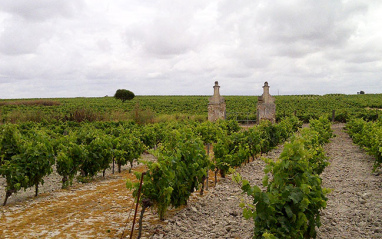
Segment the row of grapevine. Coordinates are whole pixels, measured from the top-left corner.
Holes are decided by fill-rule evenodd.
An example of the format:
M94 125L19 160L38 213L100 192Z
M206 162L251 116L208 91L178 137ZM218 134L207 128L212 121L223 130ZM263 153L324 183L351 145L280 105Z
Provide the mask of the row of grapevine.
M9 126L5 127L0 145L1 158L0 163L0 173L6 180L6 195L3 206L5 205L8 198L14 193L23 188L25 189L30 187L35 186L35 194L38 195L38 185L44 182L43 177L51 173L54 162L53 153L53 148L46 134L38 131L31 131L29 135L21 135L14 124Z
M377 121L373 122L368 122L362 119L353 119L346 124L346 128L349 134L353 140L353 142L359 145L367 151L367 152L375 157L375 161L373 171L382 166L382 121L381 119Z
M209 169L215 169L215 172L219 170L224 175L230 167L238 166L248 161L250 157L269 150L277 145L280 141L285 139L292 135L292 131L301 126L301 122L296 117L286 119L275 125L269 122L265 122L248 130L240 131L240 128L236 121L219 121L215 123L206 122L196 125L193 129L181 127L167 133L157 150L153 152L158 158L158 162L143 162L147 165L148 169L144 174L140 173L136 173L137 180L143 176L143 184L141 190L141 197L142 213L147 207L152 206L157 209L159 217L163 220L168 207L178 207L182 205L186 205L191 193L198 189L204 183ZM133 194L137 200L140 186L140 183L132 183L129 179L126 184L128 189L134 190ZM213 144L215 156L215 160L211 161L207 156L205 150L204 144ZM143 214L141 214L141 222Z
M143 211L146 209L145 205L152 205L157 209L160 219L163 219L167 210L170 205L176 207L186 204L192 192L202 184L206 178L208 170L214 166L207 156L205 149L205 144L211 143L216 141L218 136L229 135L239 130L240 128L236 121L219 121L215 123L208 122L200 123L186 124L172 123L166 126L166 130L156 130L162 133L156 149L151 151L157 158L157 162L144 161L148 168L147 172L143 175L142 201ZM136 198L139 190L139 183L132 184L129 180L126 185L130 189L135 189L133 194ZM137 179L142 177L141 173L135 172ZM148 200L151 203L147 204Z
M301 126L301 122L295 117L291 117L283 120L277 124L273 124L268 121L264 121L260 124L253 127L245 131L238 132L219 138L213 149L215 157L216 166L220 171L223 178L229 168L239 166L248 161L250 157L254 158L258 154L267 152L288 138Z
M105 176L105 171L113 161L116 163L120 172L122 166L130 162L132 168L133 159L138 159L146 148L141 139L135 135L141 135L132 128L117 127L111 132L106 132L91 125L83 125L80 127L69 127L62 131L62 124L51 130L31 124L16 125L6 124L1 127L0 142L0 175L6 179L6 196L4 202L4 206L10 196L21 189L26 189L35 185L35 194L37 197L38 191L38 185L44 183L44 177L52 173L54 167L59 175L62 177L62 187L65 188L72 184L73 178L80 173L81 180L88 180L101 171Z
M140 109L153 117L159 122L161 116L176 116L173 118L186 117L196 117L202 120L207 119L207 114L208 110L207 106L209 96L137 96L132 100L124 103L117 101L112 97L86 98L45 99L53 104L27 104L37 100L33 99L24 100L4 100L0 99L0 122L23 122L28 121L47 122L81 120L94 121L133 120L132 114L137 113L136 109ZM310 118L317 118L324 114L332 115L332 110L336 110L335 120L341 122L345 122L353 117L369 120L375 120L382 113L376 109L382 109L382 94L350 95L345 95L337 94L335 95L307 95L293 96L287 95L275 96L277 108L276 109L276 119L279 120L284 117L296 114L303 122L308 122ZM256 112L257 96L224 96L226 100L227 106L228 119L233 119L237 117L240 120L256 120Z
M279 160L275 162L269 159L265 159L267 164L264 170L266 174L263 179L263 186L267 188L264 192L257 186L251 186L248 181L242 179L240 175L236 174L234 178L237 182L241 183L243 191L253 198L253 203L248 204L242 203L243 213L247 219L253 218L255 226L254 233L254 238L316 238L316 227L320 227L320 210L326 207L328 189L322 188L320 174L328 164L327 158L324 153L322 145L328 142L332 134L329 120L322 117L319 120L310 120L310 128L305 128L299 131L299 133L292 137L290 142L285 144L284 149L280 156ZM269 180L269 174L273 176Z
M171 142L176 145L180 140L173 131L188 128L193 130L197 128L202 131L204 127L208 127L211 123L207 122L201 124L196 122L175 122L151 124L142 126L129 122L98 122L88 123L68 122L52 124L44 123L25 123L17 125L11 124L0 125L0 175L5 178L6 184L5 190L6 194L4 205L10 196L20 190L35 186L37 197L39 185L44 183L44 178L55 170L62 178L62 188L68 187L76 176L80 181L84 182L89 180L101 171L105 177L105 171L113 165L113 173L115 163L120 173L122 166L130 163L130 171L134 160L138 159L145 150L155 147L161 143L166 144L166 150L170 149ZM240 128L236 121L220 121L218 128L228 133ZM178 134L183 134L183 131L178 131Z

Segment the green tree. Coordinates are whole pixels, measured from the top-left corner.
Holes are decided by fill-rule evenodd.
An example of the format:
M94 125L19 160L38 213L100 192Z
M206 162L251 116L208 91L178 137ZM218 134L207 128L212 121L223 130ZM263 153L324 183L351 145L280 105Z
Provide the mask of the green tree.
M124 89L118 89L115 94L114 97L115 98L120 100L124 103L127 100L132 100L135 96L136 95L132 92L128 90Z

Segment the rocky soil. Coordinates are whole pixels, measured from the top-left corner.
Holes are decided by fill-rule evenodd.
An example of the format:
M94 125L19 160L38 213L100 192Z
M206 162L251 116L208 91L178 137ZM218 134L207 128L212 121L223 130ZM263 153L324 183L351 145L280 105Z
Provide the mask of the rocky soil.
M152 238L206 238L252 238L254 224L252 220L245 220L242 214L242 210L239 206L241 201L250 202L250 198L242 193L240 186L232 181L229 177L220 180L216 187L211 188L206 196L196 201L190 203L188 207L176 213L177 214L167 220L167 225L151 226L150 230L153 232ZM264 174L263 170L265 163L259 159L256 160L236 170L243 178L251 182L251 185L261 185ZM282 146L273 150L264 156L275 159L279 157L283 147Z
M0 208L0 238L127 238L131 228L134 203L130 192L126 190L125 185L126 178L136 178L125 170L122 174L110 175L105 179L99 178L93 182L85 184L77 184L67 190L61 190L59 177L52 175L40 189L43 193L36 198L32 198L33 190L21 192L9 199L9 205ZM337 136L325 147L331 163L322 174L323 186L334 189L328 196L328 206L321 214L322 225L318 230L318 238L382 238L382 174L371 172L374 159L356 146L343 130L344 124L336 124L332 127ZM159 221L154 210L149 210L145 213L143 238L252 238L254 221L244 219L239 205L242 200L251 201L248 197L242 194L239 186L230 180L229 176L225 179L220 179L216 188L210 176L209 189L204 196L194 193L187 207L180 209L171 209L163 223ZM260 159L256 160L235 170L253 184L261 185L264 164ZM268 153L265 157L277 159L282 150L282 146ZM4 188L0 188L0 200L3 199ZM143 172L143 166L136 169Z
M343 130L345 124L334 124L333 129L336 136L325 148L331 164L325 170L322 175L323 181L323 186L334 190L328 196L328 204L326 209L322 211L321 216L322 225L318 230L318 238L351 238L355 239L372 238L382 238L382 174L371 172L374 159L353 143L349 136ZM224 179L214 188L212 188L207 196L190 204L187 208L183 209L167 220L167 225L151 226L150 229L153 234L151 238L252 238L253 227L254 223L243 219L242 212L239 206L240 201L250 199L241 194L240 187L228 179ZM258 159L236 170L253 185L261 185L264 163ZM276 159L282 151L281 147L270 152L266 157Z
M331 163L322 174L323 182L323 186L334 190L328 196L328 202L326 210L323 211L321 219L322 225L319 230L319 238L382 238L382 172L371 173L374 157L368 155L356 145L352 144L352 140L343 130L343 124L333 125L334 132L337 136L326 147L326 151L329 157Z

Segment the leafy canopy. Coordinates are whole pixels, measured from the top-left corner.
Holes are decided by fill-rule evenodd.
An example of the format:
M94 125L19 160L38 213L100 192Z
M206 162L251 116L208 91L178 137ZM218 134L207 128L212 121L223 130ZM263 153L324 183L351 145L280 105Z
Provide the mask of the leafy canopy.
M115 98L121 100L123 102L125 102L127 100L132 100L135 96L136 95L132 92L128 90L124 89L118 89L115 94L114 97Z

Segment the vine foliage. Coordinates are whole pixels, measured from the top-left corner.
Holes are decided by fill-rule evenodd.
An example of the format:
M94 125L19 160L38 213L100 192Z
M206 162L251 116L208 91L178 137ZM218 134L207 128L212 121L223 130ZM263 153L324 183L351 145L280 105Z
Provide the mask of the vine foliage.
M322 187L319 174L327 164L327 160L323 154L316 152L321 150L320 143L326 141L322 138L318 139L320 134L312 128L310 129L304 129L300 135L292 137L291 142L285 144L284 149L279 159L275 162L269 159L263 159L267 164L264 171L263 186L267 188L264 192L257 186L251 186L247 180L243 180L240 175L236 174L234 178L236 182L241 183L241 187L243 191L253 198L253 202L249 204L241 203L244 217L248 219L253 218L255 225L254 234L254 238L316 238L316 227L320 227L320 210L326 207L327 195L331 190ZM325 129L330 129L330 123L323 118L319 119L321 127L320 130L322 133ZM315 163L316 160L322 160L322 163ZM272 175L271 180L268 175ZM327 131L325 135L329 134Z

